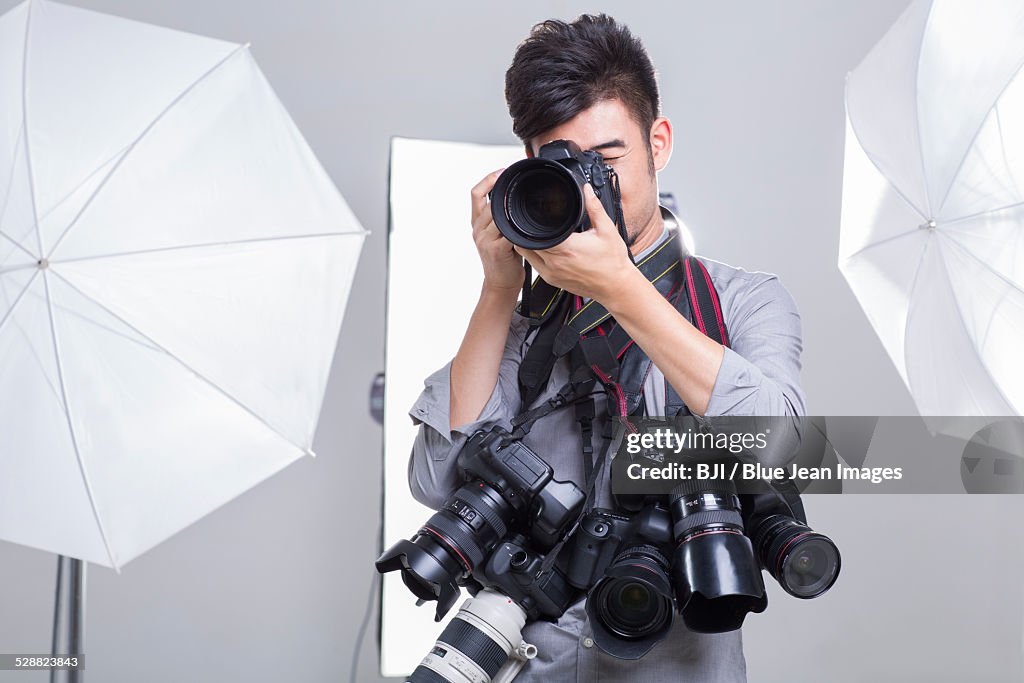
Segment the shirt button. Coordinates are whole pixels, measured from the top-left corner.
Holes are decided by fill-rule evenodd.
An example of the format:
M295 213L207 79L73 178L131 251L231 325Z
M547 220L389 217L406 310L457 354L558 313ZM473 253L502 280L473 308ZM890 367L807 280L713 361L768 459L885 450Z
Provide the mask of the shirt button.
M582 642L582 643L585 648L591 648L593 647L595 643L593 639L589 637L585 637Z

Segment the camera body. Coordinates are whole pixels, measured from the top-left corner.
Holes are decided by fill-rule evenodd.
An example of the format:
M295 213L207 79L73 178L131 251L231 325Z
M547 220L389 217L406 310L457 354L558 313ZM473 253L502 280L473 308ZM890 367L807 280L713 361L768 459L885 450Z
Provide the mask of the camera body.
M558 619L579 596L579 591L568 582L564 574L555 565L546 573L540 573L545 556L533 550L527 539L520 535L514 535L497 546L486 563L474 573L474 581L484 587L495 589L510 598L526 612L531 621L542 618Z
M641 508L637 513L629 515L608 509L596 508L583 518L572 540L567 575L569 583L578 588L589 589L597 582L618 554L631 545L651 545L666 553L671 550L672 521L668 510L659 503Z
M547 249L561 243L573 232L580 232L590 228L583 189L589 183L609 216L615 223L622 208L614 180L614 171L597 151L584 151L572 140L557 140L543 145L536 156L516 162L503 171L491 191L491 211L496 227L513 244L533 250Z
M567 573L568 581L577 588L588 589L586 611L593 630L595 641L602 650L620 659L639 659L665 637L672 626L674 610L670 561L672 546L672 521L669 511L659 502L651 502L630 516L606 509L594 509L584 517L573 537Z
M585 498L585 492L571 481L565 482L554 480L552 467L519 439L515 439L501 427L495 426L488 430L479 430L470 436L458 455L458 467L467 482L480 481L496 489L515 512L515 517L528 526L529 536L537 547L545 550L556 544L567 525L577 517Z

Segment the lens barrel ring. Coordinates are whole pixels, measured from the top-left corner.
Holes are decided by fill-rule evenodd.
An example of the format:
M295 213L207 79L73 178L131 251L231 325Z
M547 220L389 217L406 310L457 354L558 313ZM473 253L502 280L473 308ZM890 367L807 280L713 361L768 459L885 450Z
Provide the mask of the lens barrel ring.
M413 672L406 680L406 683L450 683L449 679L421 664Z
M660 564L663 568L667 568L670 564L669 559L654 546L649 544L635 544L627 547L616 555L611 566L617 566L624 560L631 558L636 558L654 562Z
M712 525L725 525L733 528L738 533L742 533L743 529L742 515L735 510L712 509L710 510L702 510L686 516L678 520L673 527L673 531L675 538L679 539L698 527Z
M734 482L726 479L707 479L687 478L680 481L671 491L670 500L674 501L679 498L699 494L717 494L725 496L732 495L737 495L737 490Z
M480 565L485 558L485 551L476 537L471 533L466 531L462 522L454 520L451 516L444 514L436 514L423 526L454 545L452 549L461 554L464 560L470 564L467 570L471 571Z
M492 678L508 658L508 652L500 645L477 627L462 619L455 617L446 627L437 640L438 644L446 644L462 653L474 662Z
M481 500L473 500L473 496L467 495L465 487L456 492L453 496L453 500L459 500L476 511L495 532L499 538L504 538L507 531L507 525L504 519L487 504L492 501L482 501L486 504L480 504ZM497 495L502 505L507 506L507 503ZM480 490L479 494L482 498L485 494Z

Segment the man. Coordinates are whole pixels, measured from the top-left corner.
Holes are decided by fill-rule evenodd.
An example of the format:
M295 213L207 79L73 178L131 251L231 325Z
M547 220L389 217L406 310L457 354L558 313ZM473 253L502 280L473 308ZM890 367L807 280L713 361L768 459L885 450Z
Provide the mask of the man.
M592 228L542 252L515 247L499 233L491 217L487 196L501 171L488 175L471 191L473 236L485 271L480 297L455 359L429 377L410 415L421 427L413 447L409 473L413 496L435 509L460 485L455 458L470 433L496 424L506 428L523 407L517 379L518 366L533 337L527 319L515 309L524 278L523 258L550 284L602 304L654 363L643 391L647 415L663 415L666 380L695 415L802 415L806 411L799 381L801 344L799 315L792 299L775 277L703 259L718 293L732 348L726 348L701 333L665 299L630 261L626 244L588 185L585 191ZM506 96L515 131L531 157L548 141L565 139L601 153L619 176L628 245L638 261L668 238L672 215L659 207L656 173L668 164L674 135L670 121L662 115L654 69L640 41L608 16L582 16L572 23L550 20L537 25L518 49L506 76ZM686 629L678 617L668 637L639 661L617 660L596 648L581 598L555 623L540 621L528 624L523 637L538 647L539 656L528 664L516 681L624 681L638 673L650 681L736 682L746 680L740 632L697 634ZM551 464L557 479L585 482L579 432L571 410L559 410L538 421L523 441ZM535 406L558 392L568 381L569 360L560 358ZM598 506L613 507L607 475L599 484ZM607 416L603 401L597 401L597 425Z

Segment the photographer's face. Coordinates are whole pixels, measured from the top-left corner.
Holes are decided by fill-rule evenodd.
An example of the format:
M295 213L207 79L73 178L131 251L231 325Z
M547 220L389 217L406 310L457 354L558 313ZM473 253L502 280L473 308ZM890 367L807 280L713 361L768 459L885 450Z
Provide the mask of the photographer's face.
M670 122L664 116L656 119L650 131L643 131L624 104L618 98L599 102L567 122L531 140L528 150L529 156L534 156L542 145L557 139L573 140L581 149L598 151L619 176L623 211L629 243L635 253L650 245L660 235L663 224L658 206L658 192L656 175L667 163L671 152L672 134ZM650 140L650 152L646 141Z

